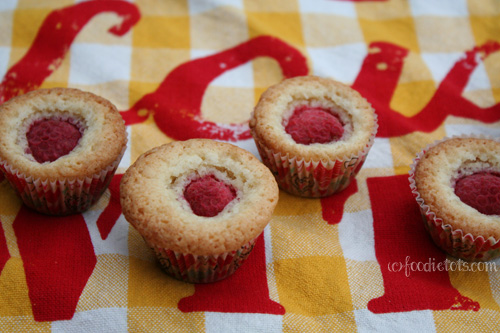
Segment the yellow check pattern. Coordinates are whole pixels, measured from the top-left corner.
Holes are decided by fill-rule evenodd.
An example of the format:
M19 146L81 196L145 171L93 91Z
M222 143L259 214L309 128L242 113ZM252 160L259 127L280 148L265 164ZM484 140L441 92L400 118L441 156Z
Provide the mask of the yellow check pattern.
M370 201L366 178L406 174L416 153L428 144L447 136L472 132L500 136L500 123L488 124L449 116L444 123L431 133L416 132L398 137L378 139L357 179L359 191L346 200L343 221L333 226L323 219L320 200L298 198L282 192L273 218L265 233L266 273L270 299L285 307L285 315L253 313L181 312L178 308L179 301L194 294L195 286L174 280L164 274L138 233L121 216L107 240L96 237L95 222L109 200L109 192L84 216L96 248L97 264L81 296L73 320L61 322L36 322L33 317L23 265L12 224L21 204L5 180L0 185L0 218L11 257L0 275L0 331L81 332L98 330L143 332L230 331L294 332L373 331L496 331L500 320L500 272L449 272L450 282L461 294L480 303L480 311L422 310L399 313L375 314L367 310L368 301L384 295L384 280L375 255ZM73 87L97 93L112 101L121 110L127 110L143 96L154 91L171 71L183 63L222 51L261 35L274 36L296 48L306 57L311 74L331 77L347 84L353 83L372 42L389 42L409 50L390 107L408 117L415 115L429 102L446 73L465 51L489 41L500 42L500 2L495 0L455 0L428 1L408 0L367 1L305 0L135 0L142 17L125 36L112 35L106 31L122 20L113 13L102 13L91 19L77 36L58 68L44 81L41 87ZM202 104L202 118L219 123L240 123L248 120L256 102L265 89L283 78L279 64L270 58L259 58L217 77L205 91ZM76 4L71 0L58 1L8 0L0 4L0 71L2 75L22 58L32 44L45 17L55 9ZM482 107L488 107L500 103L500 51L480 62L462 93L465 98ZM146 122L129 126L129 147L119 170L120 174L146 150L171 141L150 117ZM360 251L345 250L358 231ZM85 58L91 65L86 76L77 70ZM256 153L251 141L238 144Z

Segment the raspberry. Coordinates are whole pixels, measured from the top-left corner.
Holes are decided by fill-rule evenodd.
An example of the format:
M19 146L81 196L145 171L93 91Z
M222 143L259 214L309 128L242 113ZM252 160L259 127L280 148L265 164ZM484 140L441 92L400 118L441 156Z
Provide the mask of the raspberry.
M78 127L68 121L57 120L53 119L44 119L36 121L32 124L26 135L29 147L32 155L38 163L43 163L48 161L51 162L57 160L58 158L67 154L73 150L82 136Z
M461 178L456 182L455 191L456 195L461 199L461 201L474 208L480 212L487 215L500 215L500 174L487 172L480 172L472 175Z
M186 187L184 191L184 196L190 205L193 212L198 216L211 217L215 216L221 212L226 206L230 202L236 197L236 191L233 186L227 184L212 175L206 175L206 176L198 178L190 182Z
M328 143L334 141L336 141L342 137L344 130L343 126L339 119L327 110L319 107L302 106L295 109L286 126L285 131L292 136L295 142L307 145L315 143Z

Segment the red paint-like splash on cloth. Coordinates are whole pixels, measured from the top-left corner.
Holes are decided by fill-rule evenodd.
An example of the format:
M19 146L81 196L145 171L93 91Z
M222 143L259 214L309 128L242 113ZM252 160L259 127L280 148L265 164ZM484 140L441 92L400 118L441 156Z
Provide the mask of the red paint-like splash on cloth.
M447 270L422 271L412 270L407 273L406 268L394 263L418 262L425 263L434 262L437 268L438 263L444 263L447 257L431 240L424 227L419 209L409 188L407 175L396 176L368 178L367 182L373 215L373 223L375 242L375 253L382 272L384 288L384 295L369 302L368 309L375 313L407 312L417 310L472 310L477 311L480 307L479 303L461 295L459 291L452 286ZM386 190L391 189L390 196Z
M23 205L16 217L13 224L19 250L24 266L34 318L37 321L70 320L73 316L80 296L97 262L90 236L83 216L79 214L60 217L41 215L27 208Z
M122 178L123 174L115 174L110 183L108 188L110 195L109 203L108 204L99 217L96 223L101 236L101 239L105 240L106 239L122 213L122 210L120 200L120 182Z
M145 96L123 115L129 124L141 122L148 118L137 115L141 109L152 113L161 130L174 139L201 137L232 140L242 140L250 137L246 124L222 125L202 120L200 109L202 98L208 84L216 77L261 55L277 59L285 77L308 74L306 59L298 50L276 38L261 36L214 55L185 63L170 73L155 92ZM392 44L380 42L370 45L381 50L367 56L353 87L361 92L378 109L380 129L378 136L389 137L407 134L417 130L428 132L438 127L449 114L489 122L499 120L498 105L483 110L461 97L461 93L477 63L478 55L486 56L498 50L498 43L489 43L467 52L464 58L456 63L440 85L435 95L421 113L413 117L404 117L390 108L389 104L401 73L403 61L409 51ZM58 320L71 318L82 290L94 266L95 254L81 215L56 219L67 219L72 222L62 227L56 238L62 242L53 244L45 259L30 246L29 241L40 242L39 236L26 228L30 212L23 207L15 230L25 267L36 320ZM27 54L8 71L0 85L0 103L22 93L38 88L43 82L61 63L76 35L93 16L103 12L114 12L123 18L122 24L109 29L112 34L123 35L139 20L140 15L135 5L120 1L94 1L85 2L53 12L46 18ZM79 254L88 253L90 262L73 262L61 273L53 267L58 255L57 250L71 242L76 236L81 248ZM392 311L385 301L407 301L392 290L400 285L401 279L386 280L388 272L383 272L387 296L370 302L369 309ZM113 201L101 216L99 226L101 237L105 240L119 215L116 193ZM55 297L45 300L46 287L43 276L62 278L70 275L70 271L77 275L75 285L70 286L65 283L50 287L55 295L70 295L59 300ZM209 291L202 291L210 286L198 286L194 298L184 302L185 309L196 308L217 308L217 306L199 297ZM455 302L452 308L477 309L478 304L458 294L449 291L445 293L446 301L433 306L442 308L444 303L449 303L451 295L456 295ZM284 313L284 309L269 299L268 290L258 292L258 300L264 300L267 313ZM265 258L262 245L261 254L253 253L249 258L264 263L253 274L265 274L258 279L267 287L265 272ZM383 245L376 245L377 256L382 262L391 250L385 250ZM411 295L408 309L412 310L426 302L415 300L417 295ZM218 308L232 310L234 301L222 300ZM376 221L376 241L382 239L379 226L380 217ZM386 71L377 70L376 66L380 61L388 64ZM256 312L260 307L255 300L247 312ZM240 292L236 284L228 287L234 295ZM43 271L38 263L47 260L48 266ZM449 280L443 278L445 289L450 289ZM253 291L248 290L243 293L251 299ZM36 214L37 218L47 222L47 217ZM218 284L231 283L229 279ZM334 222L338 217L329 219Z
M143 122L151 112L159 128L169 137L179 140L194 138L208 138L235 141L251 138L247 124L219 124L201 119L201 105L204 92L211 81L223 73L259 56L266 56L276 59L283 71L284 77L306 75L308 71L305 59L297 50L278 39L267 36L260 36L232 48L208 57L193 60L179 66L168 75L156 91L143 97L130 109L121 113L127 124ZM456 63L439 86L434 96L422 111L413 117L407 117L390 108L390 102L396 88L408 50L393 44L382 42L377 42L370 45L370 52L365 59L359 74L352 87L363 95L374 107L379 117L378 137L392 137L405 135L417 131L430 132L434 130L450 115L473 119L488 123L500 120L500 103L488 108L481 108L461 96L463 90L473 71L477 67L479 55L484 58L500 49L498 42L490 42L466 52L463 58ZM378 64L385 64L384 70L378 69Z
M62 217L53 217L37 214L22 206L13 224L24 267L35 320L44 321L65 320L73 317L79 298L96 264L96 258L85 222L81 214ZM38 88L49 75L59 67L78 33L95 15L106 12L113 12L122 18L122 23L109 28L109 32L118 36L124 35L141 17L136 5L122 1L103 1L84 2L51 12L43 22L33 43L23 58L9 69L0 84L0 104L16 96ZM5 240L3 229L0 235L0 272L9 256ZM110 221L104 225L114 224L117 218L107 210ZM106 233L106 227L100 228L101 234ZM0 174L0 182L5 177ZM116 209L116 204L110 206Z
M179 66L170 72L155 92L146 95L142 98L129 110L122 112L123 117L128 125L143 122L152 112L156 123L163 132L170 137L177 140L185 140L193 138L205 138L234 141L243 140L251 138L248 124L220 124L204 120L201 115L201 106L204 93L212 80L229 70L233 69L259 57L269 57L275 59L281 68L285 78L308 74L307 59L296 49L277 38L266 36L260 36L226 50L210 56L193 60ZM146 110L145 115L139 115L140 110Z
M246 313L261 313L281 315L285 313L284 307L270 299L266 273L265 252L264 238L262 234L256 241L253 251L242 265L234 274L225 279L218 282L207 284L195 284L195 291L194 295L181 299L178 304L178 308L184 312L194 312L198 311L217 312Z
M0 274L1 274L4 267L7 262L10 258L11 257L8 248L4 231L1 221L0 222Z
M128 32L139 20L140 14L136 5L125 1L103 1L87 1L57 10L52 11L45 19L37 34L33 43L23 58L8 70L0 84L0 104L16 96L38 88L49 75L59 67L75 38L84 26L97 14L108 12L114 12L123 19L121 23L110 28L109 32L120 37Z
M357 179L353 178L350 185L345 189L340 192L327 197L321 198L322 218L329 224L337 224L341 222L343 216L344 208L346 201L354 194L358 192Z
M496 42L490 42L466 52L463 58L457 61L440 84L431 100L419 113L411 117L407 117L390 108L390 102L396 88L403 67L404 59L408 54L408 50L393 44L382 42L370 43L370 52L364 60L360 72L352 86L356 90L362 94L374 107L379 117L379 126L377 137L391 137L402 136L417 131L430 132L436 129L450 115L478 120L487 123L491 123L500 120L500 104L485 108L481 108L466 99L461 95L472 73L477 66L479 57L484 58L500 49L500 44ZM383 67L379 64L386 64ZM383 70L376 67L382 67Z

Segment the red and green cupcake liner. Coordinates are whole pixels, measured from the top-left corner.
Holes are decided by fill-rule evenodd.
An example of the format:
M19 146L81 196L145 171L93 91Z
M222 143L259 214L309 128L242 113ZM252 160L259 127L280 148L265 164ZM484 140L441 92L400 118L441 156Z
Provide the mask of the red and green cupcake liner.
M215 255L197 255L177 252L172 250L159 247L145 240L148 244L158 259L164 271L172 277L185 282L194 283L209 283L221 280L226 278L234 273L248 257L253 249L256 239L249 242L237 250Z
M254 134L254 139L263 163L269 168L275 177L277 182L281 189L294 195L305 197L324 197L341 191L346 188L357 174L363 165L365 161L369 151L373 145L378 126L374 126L374 129L369 140L364 148L360 151L354 153L350 156L343 157L333 160L308 161L298 156L293 156L288 153L284 153L276 151L269 147Z
M350 183L352 179L360 170L366 158L366 155L354 156L346 160L326 161L307 161L294 157L290 158L289 155L284 155L266 147L257 141L257 147L263 162L271 171L275 177L281 189L294 195L305 197L324 197L340 191L347 187Z
M11 185L16 192L23 201L25 205L43 214L56 215L68 215L83 212L92 206L101 196L107 188L119 164L125 150L125 147L116 160L108 166L96 174L82 178L70 179L63 178L53 181L38 179L20 172L11 165L4 161L0 161L0 168Z
M445 222L425 204L419 193L414 179L416 166L427 150L450 138L445 138L429 145L418 154L414 160L409 173L410 188L419 206L426 230L428 231L432 239L437 246L450 255L454 257L469 261L486 261L491 260L500 256L500 240L497 240L493 237L486 238L480 235L476 236L469 233L465 233L463 230L454 228L449 224ZM479 136L477 138L499 140L491 137ZM466 138L470 136L462 136L453 136L455 137Z

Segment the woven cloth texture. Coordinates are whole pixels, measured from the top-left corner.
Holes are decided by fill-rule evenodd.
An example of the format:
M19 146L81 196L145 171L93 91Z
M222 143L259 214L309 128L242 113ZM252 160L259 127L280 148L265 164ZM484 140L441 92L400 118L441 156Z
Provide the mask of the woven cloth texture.
M102 198L86 213L57 218L38 214L23 206L3 176L0 187L0 332L366 332L398 332L499 331L500 318L500 260L474 266L449 257L434 245L425 230L418 207L409 188L408 174L412 160L426 145L449 136L467 134L500 135L500 2L495 0L351 0L200 0L70 1L1 0L0 11L0 103L35 88L74 87L101 95L115 104L126 122L129 142L119 169ZM328 198L306 199L280 192L278 207L247 261L231 278L212 284L189 284L167 277L137 231L123 218L119 201L120 176L145 151L171 141L202 137L231 142L259 156L248 129L248 118L263 91L287 77L316 75L341 81L359 91L376 109L380 128L362 170L347 189Z

